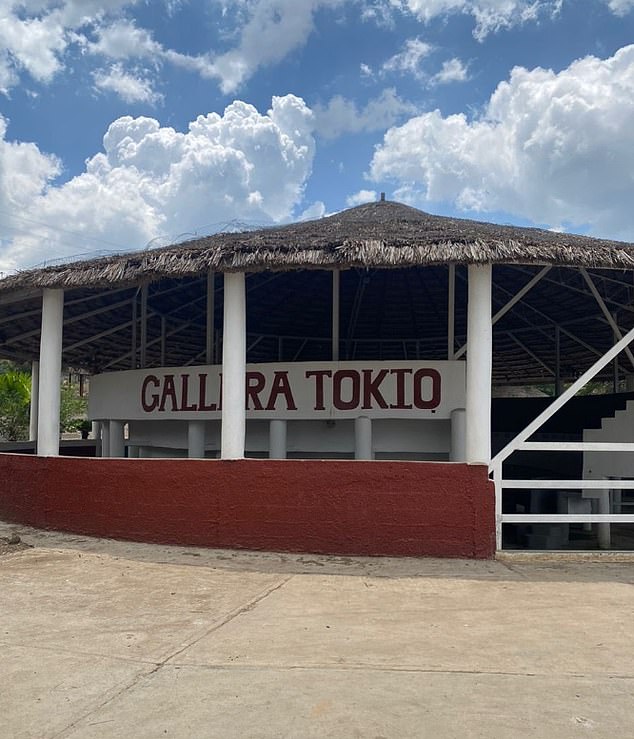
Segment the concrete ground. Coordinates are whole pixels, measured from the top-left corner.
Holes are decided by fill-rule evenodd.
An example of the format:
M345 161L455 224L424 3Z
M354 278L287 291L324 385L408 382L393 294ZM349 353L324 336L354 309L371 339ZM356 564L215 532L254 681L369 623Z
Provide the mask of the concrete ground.
M33 548L5 547L0 563L0 738L9 739L32 737L132 737L260 737L463 738L634 737L634 560L611 557L574 561L510 558L494 562L333 557L253 553L143 545L46 532L0 523L0 537L17 533Z

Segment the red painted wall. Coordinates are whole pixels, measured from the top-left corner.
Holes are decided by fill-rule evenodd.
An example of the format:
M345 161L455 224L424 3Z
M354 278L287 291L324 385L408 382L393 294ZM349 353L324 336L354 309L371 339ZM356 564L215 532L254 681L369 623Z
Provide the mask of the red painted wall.
M0 454L0 518L6 521L90 535L168 544L358 555L390 555L488 558L494 555L494 492L485 466L441 463L340 461L87 459Z

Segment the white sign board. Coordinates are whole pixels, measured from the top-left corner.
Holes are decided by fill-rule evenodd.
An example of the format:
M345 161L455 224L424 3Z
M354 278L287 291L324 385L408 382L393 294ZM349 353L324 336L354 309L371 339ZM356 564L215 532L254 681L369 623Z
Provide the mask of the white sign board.
M375 418L449 418L452 410L465 405L465 363L461 361L417 362L395 361L391 362L325 362L253 364L247 366L245 381L245 405L248 418L309 419L352 418L360 416ZM222 366L175 367L127 371L97 375L91 378L88 416L92 419L147 420L170 419L217 419L221 418Z

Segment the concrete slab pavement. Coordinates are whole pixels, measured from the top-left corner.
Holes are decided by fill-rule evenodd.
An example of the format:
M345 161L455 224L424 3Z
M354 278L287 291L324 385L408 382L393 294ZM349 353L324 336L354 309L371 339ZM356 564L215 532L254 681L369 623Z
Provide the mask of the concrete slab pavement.
M0 524L0 537L17 531L32 548L0 557L0 645L3 651L0 684L0 737L101 737L395 737L634 737L634 561L613 556L578 562L511 558L493 562L334 557L186 549L101 540Z

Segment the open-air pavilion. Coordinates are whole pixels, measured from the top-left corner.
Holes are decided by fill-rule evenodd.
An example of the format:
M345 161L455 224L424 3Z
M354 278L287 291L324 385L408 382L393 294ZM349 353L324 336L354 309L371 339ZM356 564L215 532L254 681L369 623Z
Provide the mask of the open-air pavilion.
M504 544L552 549L570 545L570 527L580 527L600 547L627 546L634 518L630 504L634 481L634 393L634 356L628 347L634 335L634 245L579 236L435 216L383 199L318 220L248 232L218 234L163 248L23 271L0 281L0 357L34 362L32 433L38 455L0 454L0 517L74 531L174 543L369 554L434 554L487 557ZM59 458L59 381L62 365L90 374L90 417L94 422L99 459ZM494 398L517 394L513 388L553 387L555 399ZM579 389L599 380L603 395L573 398Z

